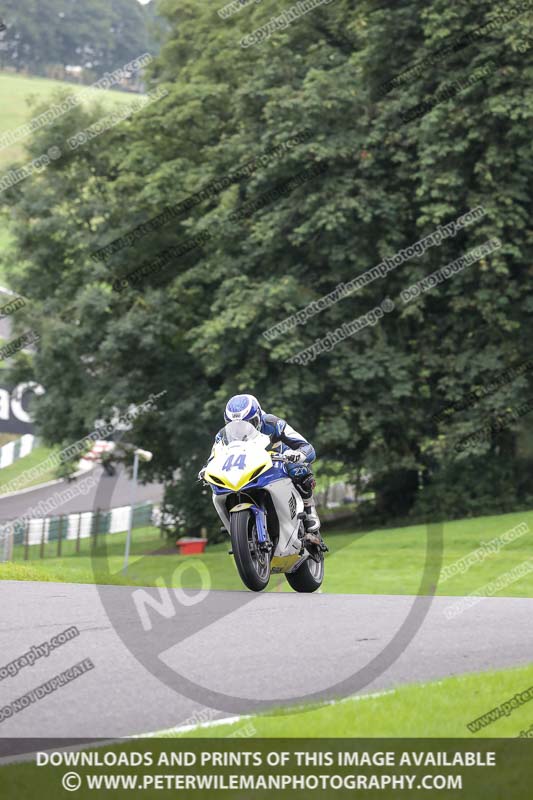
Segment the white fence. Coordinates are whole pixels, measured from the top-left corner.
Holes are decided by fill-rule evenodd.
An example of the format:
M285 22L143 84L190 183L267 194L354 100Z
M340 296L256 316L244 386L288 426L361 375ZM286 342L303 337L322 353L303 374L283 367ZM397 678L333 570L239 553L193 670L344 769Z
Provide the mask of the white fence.
M8 443L0 447L0 469L9 466L17 460L29 454L36 445L36 437L31 434L24 434L18 439Z
M7 521L0 523L0 562L13 560L13 548L22 545L26 548L38 545L43 546L50 542L80 540L104 534L112 534L127 531L131 512L131 506L122 506L106 511L72 513L67 515L33 519L25 524ZM133 510L133 528L142 527L153 524L159 513L159 508L148 502L135 506Z

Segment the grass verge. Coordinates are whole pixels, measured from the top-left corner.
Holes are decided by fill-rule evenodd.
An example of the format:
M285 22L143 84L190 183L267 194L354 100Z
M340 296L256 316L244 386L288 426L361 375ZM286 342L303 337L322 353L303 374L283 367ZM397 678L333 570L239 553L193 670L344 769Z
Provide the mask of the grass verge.
M466 738L498 738L517 737L528 732L533 736L533 691L532 699L487 725L474 734L466 725L533 686L533 664L522 668L499 671L469 674L428 683L402 686L385 693L363 695L336 702L313 706L300 706L245 718L236 722L209 727L203 726L183 733L166 731L164 735L189 738L226 738L246 726L257 737L273 738L300 737L333 738L337 737Z
M25 471L37 466L40 462L45 460L56 451L54 448L48 448L44 446L38 446L32 450L29 454L19 459L12 464L0 470L0 496L8 490L6 488L10 481L22 475ZM36 478L28 479L23 488L24 489L41 484L54 479L56 475L55 467L50 467Z
M40 549L38 544L29 548L30 559L25 563L32 567L32 581L36 573L66 582L85 583L113 583L152 586L163 580L167 586L190 588L243 590L233 559L227 554L228 544L211 545L203 555L183 557L152 527L134 530L131 560L127 578L121 574L125 541L125 534L98 536L96 552L91 551L92 542L88 539L81 540L81 553L76 555L74 541L63 542L61 558L57 558L57 542L46 544L44 560L39 559ZM426 555L426 526L417 526L358 533L337 533L325 536L331 552L326 557L325 578L322 590L327 593L384 594L401 595L418 593ZM524 521L531 530L496 552L489 552L484 559L447 580L440 580L435 593L442 596L463 596L480 589L482 595L487 584L529 560L533 535L533 511L455 521L444 524L443 566L449 566ZM493 596L533 597L533 571L495 592ZM269 591L292 591L281 574L271 577ZM0 566L0 579L7 579L9 565ZM21 561L24 554L20 545L15 551L15 562Z

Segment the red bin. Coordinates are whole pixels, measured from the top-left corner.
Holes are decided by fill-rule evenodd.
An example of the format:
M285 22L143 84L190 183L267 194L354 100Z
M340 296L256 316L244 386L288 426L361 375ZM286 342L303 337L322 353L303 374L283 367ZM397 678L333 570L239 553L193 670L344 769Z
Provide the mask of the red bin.
M183 537L177 540L176 545L178 547L180 555L187 555L200 554L204 552L207 544L207 538Z

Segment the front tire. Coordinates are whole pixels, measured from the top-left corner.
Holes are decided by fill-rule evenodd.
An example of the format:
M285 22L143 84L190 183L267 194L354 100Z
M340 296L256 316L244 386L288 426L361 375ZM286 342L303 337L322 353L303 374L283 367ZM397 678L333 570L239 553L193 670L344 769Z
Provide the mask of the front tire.
M311 593L319 589L322 584L324 576L324 553L320 550L318 554L319 561L317 562L310 557L306 559L296 572L292 573L287 573L285 576L292 589L301 593Z
M266 588L270 578L270 557L268 551L260 551L259 546L255 518L249 510L241 510L230 514L231 520L230 531L233 553L237 568L242 581L248 589L258 592Z

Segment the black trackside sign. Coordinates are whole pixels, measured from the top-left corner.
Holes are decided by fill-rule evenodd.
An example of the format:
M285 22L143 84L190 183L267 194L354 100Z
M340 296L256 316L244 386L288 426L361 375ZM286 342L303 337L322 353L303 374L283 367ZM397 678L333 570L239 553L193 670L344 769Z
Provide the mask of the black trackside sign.
M36 397L44 393L43 387L33 382L19 384L13 387L0 382L0 433L27 434L34 434L34 428L30 413L30 408Z

